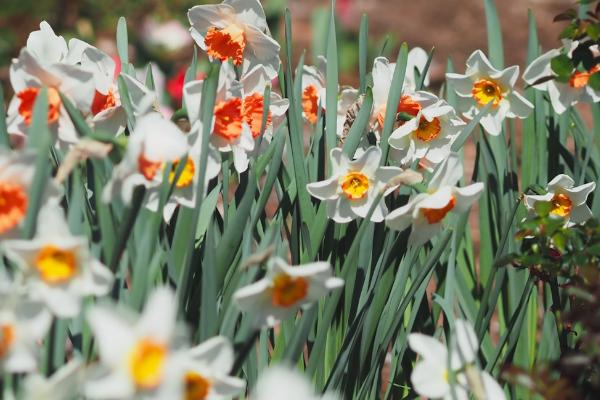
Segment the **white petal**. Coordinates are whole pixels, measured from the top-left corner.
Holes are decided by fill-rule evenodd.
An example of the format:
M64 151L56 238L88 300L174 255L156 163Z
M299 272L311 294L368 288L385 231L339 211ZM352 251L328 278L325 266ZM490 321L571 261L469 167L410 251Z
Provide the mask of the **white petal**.
M514 91L509 94L508 99L510 103L510 109L507 115L510 118L519 118L523 119L530 115L533 109L533 105L524 97L518 93Z
M136 331L142 335L151 337L161 342L165 343L169 342L174 332L176 320L176 300L172 291L166 287L157 287L150 295L145 305L144 310L136 326Z
M431 398L443 398L450 390L450 386L445 378L446 372L446 368L442 365L436 362L429 362L425 361L417 364L413 370L411 376L411 381L416 392L423 396Z
M454 192L456 199L455 208L457 212L467 212L470 206L478 200L482 193L484 188L484 184L480 182L471 184L465 187L458 188L454 188L453 192Z
M309 193L314 197L320 200L336 200L339 196L337 192L339 187L339 185L337 177L333 177L326 180L307 184L306 188Z
M451 359L452 369L460 369L463 365L472 363L476 360L479 347L479 342L472 326L468 321L460 319L455 320L455 329L452 343L453 343L452 361Z

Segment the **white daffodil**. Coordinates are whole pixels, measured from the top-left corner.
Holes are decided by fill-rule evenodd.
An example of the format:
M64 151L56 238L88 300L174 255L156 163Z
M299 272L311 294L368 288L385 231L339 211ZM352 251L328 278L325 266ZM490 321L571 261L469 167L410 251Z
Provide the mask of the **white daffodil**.
M117 399L133 398L136 394L147 398L180 398L180 393L172 393L182 386L173 382L182 382L183 377L173 377L172 371L182 371L178 357L174 356L180 345L176 327L176 298L170 289L163 287L154 290L150 295L143 312L138 318L116 312L113 307L99 306L93 307L88 314L88 321L98 345L100 365L93 376L86 382L84 391L87 398Z
M33 182L35 171L35 164L37 156L36 152L28 150L24 151L13 151L2 149L0 151L0 205L0 238L4 239L18 236L18 230L25 218L30 203L29 198L30 189ZM42 205L52 202L58 202L59 198L62 194L62 188L51 179L45 185L42 196Z
M21 270L31 298L45 303L52 313L61 318L71 318L80 313L82 298L88 296L103 296L112 288L113 275L108 268L91 256L88 246L88 241L86 237L76 237L71 235L61 208L57 205L50 204L41 209L39 213L36 236L31 240L8 240L3 243L5 254L17 264Z
M352 161L338 148L332 149L330 154L332 169L331 177L326 180L307 184L307 190L312 196L327 202L327 213L328 217L339 223L347 223L358 217L365 218L380 191L384 190L384 196L388 195L396 189L401 182L390 183L394 178L402 179L403 182L414 183L420 182L422 178L419 174L409 171L403 171L400 167L386 166L380 166L381 150L377 147L371 146L357 159ZM387 208L382 196L371 217L372 222L381 222L387 214Z
M302 105L303 115L306 120L313 125L316 124L320 108L324 110L325 108L326 96L326 82L325 77L327 61L323 56L317 56L317 62L314 66L308 65L303 66L302 77Z
M225 61L231 60L235 66L242 66L245 74L257 65L262 65L271 79L277 76L280 62L279 57L280 45L270 36L263 8L258 0L224 0L221 4L211 5L199 5L192 8L188 11L188 18L191 25L190 31L193 39L210 57Z
M124 159L113 169L112 177L106 185L103 192L103 200L108 203L119 194L126 204L130 203L135 187L142 185L150 189L161 185L163 175L163 171L169 161L175 166L189 150L188 142L185 134L173 123L154 112L143 116L137 120L135 129L130 135ZM181 182L188 178L189 169L185 174L180 175ZM169 175L171 179L175 179L175 169Z
M268 368L261 372L251 397L254 400L271 400L275 399L298 400L335 400L340 398L336 395L330 393L323 395L318 394L307 378L297 371L288 366L280 365L276 365Z
M28 37L26 47L33 57L42 65L49 65L57 63L63 63L72 65L76 64L83 48L90 45L80 40L75 38L70 39L68 44L62 36L58 36L46 21L41 21L39 30L31 32Z
M346 122L348 112L351 107L358 101L359 97L359 91L351 87L344 87L340 92L338 97L337 110L337 127L336 132L339 138L344 138L344 125Z
M241 395L246 387L244 380L229 375L234 363L234 354L233 347L226 337L214 337L192 348L178 353L177 357L181 357L181 362L177 363L182 370L169 372L177 375L169 384L177 384L176 379L184 378L181 384L184 399L193 399L214 400L227 399Z
M420 106L417 115L402 124L391 133L389 140L390 146L398 151L391 152L393 157L399 160L401 164L408 165L416 161L422 160L427 167L437 165L449 156L452 143L458 135L465 123L457 117L454 108L444 101L426 92L416 92L409 97Z
M565 218L569 225L583 223L592 217L592 213L586 203L588 197L591 192L595 190L596 184L592 182L577 186L572 178L564 174L559 174L547 184L547 194L543 195L525 195L524 200L525 205L531 212L535 212L534 207L536 202L541 201L550 202L552 206L550 213Z
M536 84L539 80L543 78L556 76L551 67L551 60L563 53L572 58L574 50L579 46L579 41L572 41L564 40L562 48L557 49L553 49L543 54L534 60L527 68L524 73L523 78L526 83L541 91L547 91L549 96L552 107L557 114L562 114L569 107L576 104L580 101L591 103L600 102L600 92L591 88L588 84L589 79L592 74L600 70L600 66L597 65L588 71L573 71L568 82L563 83L555 79L544 81Z
M302 307L308 307L332 290L342 286L344 282L339 278L332 277L331 265L326 262L318 262L297 266L290 266L282 258L274 257L269 260L267 266L267 272L264 278L254 283L239 289L234 293L234 300L240 309L253 315L257 326L272 326L279 321L293 315Z
M95 87L92 73L78 66L59 63L44 65L40 64L27 48L21 50L18 60L13 59L10 69L10 79L15 95L9 105L7 121L8 131L16 145L22 146L26 139L32 121L34 104L38 94L43 87L47 87L48 106L47 121L50 130L57 139L57 145L74 144L78 138L75 128L63 104L59 93L63 94L69 98L79 110L85 113L89 112L94 96Z
M80 359L76 359L69 362L57 370L52 376L48 378L38 373L29 375L25 378L24 385L24 398L28 399L45 400L68 400L80 397L84 377L83 364Z
M36 370L39 351L39 343L46 335L53 319L42 303L20 298L14 289L8 293L0 293L0 372L19 373L30 372Z
M244 112L252 113L251 108L244 108L244 93L242 85L236 81L231 81L225 67L221 67L224 73L219 75L219 82L215 102L212 124L212 132L210 138L210 144L221 153L232 153L234 166L237 172L241 173L247 170L249 161L248 154L254 150L255 146L251 125L254 120L252 115L246 116ZM203 81L192 81L184 86L184 93L188 116L192 129L201 132L202 122L200 118L200 107ZM260 119L262 124L262 113Z
M420 83L417 80L418 74L422 75L425 69L429 56L425 50L419 47L415 47L408 52L406 72L404 77L403 92L414 92L421 89L416 86ZM430 71L428 70L423 80L424 86L428 86L430 79Z
M455 329L450 346L450 353L445 345L432 337L418 333L411 333L408 338L410 348L419 355L420 359L414 368L411 375L411 381L415 390L419 395L435 399L441 398L449 400L454 399L467 400L469 392L475 393L477 399L498 400L505 399L504 392L498 383L486 372L479 369L476 364L476 360L479 344L473 328L468 321L457 319L455 323ZM450 379L454 377L454 383Z
M480 122L486 132L494 136L501 134L504 118L526 118L533 109L533 105L525 98L513 89L519 74L519 66L514 66L501 70L494 68L482 51L478 50L471 54L466 63L467 67L465 74L447 73L445 78L459 96L459 105L465 117L473 119L488 103L492 103L490 110L482 116Z
M410 199L407 204L390 212L386 219L386 224L392 229L401 231L407 228L412 224L412 229L409 239L409 244L416 246L424 244L443 228L443 220L449 212L454 211L461 213L468 211L471 205L477 201L483 190L483 183L476 183L463 187L455 186L463 174L462 165L456 153L450 153L445 162L439 165L428 185L427 192L419 194Z

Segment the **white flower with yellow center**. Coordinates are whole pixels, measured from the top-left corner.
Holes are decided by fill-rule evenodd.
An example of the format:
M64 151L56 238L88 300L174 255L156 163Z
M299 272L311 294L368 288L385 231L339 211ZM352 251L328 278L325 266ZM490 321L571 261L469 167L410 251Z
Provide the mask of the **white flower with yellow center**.
M465 74L447 73L445 78L459 96L459 108L463 111L463 115L469 119L473 119L491 101L491 107L487 113L481 117L480 123L487 133L494 136L500 135L504 118L526 118L533 109L533 105L513 88L519 75L519 66L514 66L501 70L494 68L482 51L478 50L471 54L466 63L467 67Z
M418 333L411 333L408 338L408 342L411 349L421 357L412 371L411 380L414 389L419 395L434 399L462 399L467 400L469 391L478 393L477 398L484 398L490 400L504 400L505 396L501 387L488 373L479 369L476 364L477 353L479 346L478 340L472 327L468 321L457 319L455 323L455 329L450 346L450 353L446 346L432 337Z
M103 296L111 289L113 281L113 275L108 268L90 255L87 237L75 237L70 234L62 209L57 205L49 205L40 210L38 218L36 237L31 240L7 240L3 244L6 256L13 260L21 270L31 298L45 303L53 314L61 318L71 318L80 313L82 299L87 296Z
M18 236L18 231L24 221L30 203L29 196L30 188L34 178L35 170L35 164L37 156L36 151L13 151L0 149L0 238L4 239ZM62 188L51 179L45 185L42 197L42 205L52 202L57 202L62 194Z
M386 219L386 224L392 229L401 231L412 225L412 229L409 239L409 244L416 246L424 244L443 228L443 221L447 214L453 211L461 213L467 212L472 204L477 201L483 190L483 183L476 183L463 187L455 187L456 183L462 178L463 172L462 165L456 153L450 153L445 162L439 165L428 185L427 192L419 194L410 199L407 204L390 212Z
M274 39L270 37L265 15L262 6L258 0L224 0L221 4L213 5L199 5L192 8L188 11L188 18L191 25L190 31L193 39L211 57L225 62L230 60L235 66L242 66L245 74L257 65L263 65L270 79L277 77L280 62L279 57L280 46Z
M252 128L254 117L252 107L244 107L244 93L242 85L237 81L231 81L226 67L222 65L215 102L210 139L210 146L222 153L232 153L234 166L237 172L241 173L247 170L249 161L249 153L253 151L255 147ZM203 81L191 81L184 86L184 95L190 123L193 131L202 132L202 125L200 109Z
M229 375L234 363L234 354L233 347L227 338L219 336L207 340L199 345L187 350L180 352L175 356L181 359L177 364L179 371L168 371L174 375L169 384L175 385L178 378L183 394L182 399L199 400L211 400L228 399L243 394L246 385L244 380Z
M128 314L118 313L113 307L101 306L94 306L88 314L88 320L98 346L100 365L93 376L86 382L84 390L87 398L115 398L123 399L141 395L145 397L166 398L179 398L167 396L163 391L182 386L174 383L171 371L182 371L177 358L172 355L177 351L178 339L176 328L176 298L169 288L163 287L154 290L150 295L142 314L137 318Z
M274 257L269 260L267 266L267 272L264 278L254 283L239 289L235 292L233 298L240 309L251 314L257 326L273 326L279 321L295 314L299 309L308 307L314 303L334 289L343 286L343 279L332 277L331 265L326 262L318 262L295 266L290 266L282 258Z
M63 400L79 398L84 377L83 364L80 359L75 359L70 361L59 369L48 378L38 373L29 375L25 378L24 385L24 398L40 400Z
M600 66L596 66L587 71L573 71L568 82L560 82L555 79L544 81L536 84L540 79L548 77L554 77L557 75L552 71L551 64L551 60L563 53L572 58L574 50L579 46L579 41L574 41L564 40L562 48L550 50L537 58L526 68L523 77L526 83L541 91L547 91L549 96L552 107L557 114L562 114L571 106L576 104L580 101L591 103L595 103L600 101L600 91L595 90L588 85L589 78L594 73L600 71Z
M398 159L403 165L409 165L416 161L421 161L428 167L437 165L447 158L450 153L452 144L465 124L462 120L457 117L454 108L444 101L426 92L416 92L409 97L421 107L414 118L402 123L390 136L389 141L390 146L398 151L391 152L393 158Z
M33 108L38 95L43 87L47 87L48 107L47 118L48 127L57 139L57 145L65 145L77 142L78 137L73 124L63 104L59 93L66 95L80 111L85 113L89 112L94 96L94 87L93 74L79 66L57 63L46 65L41 65L28 49L22 48L18 59L13 59L10 69L10 79L15 95L9 104L7 121L8 131L11 136L11 140L18 146L22 146L26 140L33 117Z
M38 355L40 351L39 343L46 335L53 319L42 303L21 299L12 287L9 291L0 290L0 372L21 373L34 371L37 367ZM7 279L3 275L1 279ZM4 283L10 282L5 280Z
M137 119L134 131L130 135L125 155L123 159L113 170L112 176L103 191L103 200L108 203L119 194L125 204L130 204L134 189L138 186L144 186L149 189L159 187L162 182L164 170L169 162L176 167L189 150L188 139L184 133L173 123L154 111ZM188 157L185 167L176 184L183 185L192 181L194 174L194 160ZM171 182L175 177L175 169L168 175Z
M590 193L595 190L596 184L592 182L577 186L572 178L564 174L559 174L547 184L547 194L543 195L524 195L524 202L527 207L533 214L535 205L538 201L550 202L552 206L550 214L565 218L570 225L583 223L592 217L592 213L586 203Z
M331 176L326 180L307 184L307 190L314 197L326 202L328 217L339 223L347 223L359 217L365 218L379 193L384 189L384 196L393 192L400 183L387 185L393 178L401 178L404 174L411 184L422 180L420 175L391 166L380 166L381 150L377 147L371 146L357 159L352 161L338 148L332 149L330 154L332 170ZM371 217L372 222L381 222L387 213L387 208L382 196Z
M251 396L252 400L271 400L276 399L297 400L335 400L341 398L333 393L328 393L324 395L318 394L308 379L299 372L286 365L274 365L262 371Z

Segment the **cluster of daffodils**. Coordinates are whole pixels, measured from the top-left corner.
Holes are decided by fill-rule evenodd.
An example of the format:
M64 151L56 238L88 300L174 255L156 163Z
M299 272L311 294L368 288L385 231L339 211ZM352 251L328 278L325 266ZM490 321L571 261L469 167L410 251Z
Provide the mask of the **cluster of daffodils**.
M188 13L191 38L218 69L218 81L188 80L183 87L182 111L190 124L175 123L160 105L160 91L139 80L132 65L116 60L101 50L78 39L64 40L44 21L10 65L10 82L14 92L6 115L10 149L0 149L0 246L3 263L0 272L0 374L25 374L22 381L27 398L89 398L224 399L251 393L252 399L294 398L319 399L310 384L284 367L270 368L252 389L237 375L232 339L218 335L199 344L178 319L177 297L170 287L160 285L150 292L142 313L113 305L106 296L134 297L127 268L118 269L118 256L112 270L102 263L112 255L88 239L104 220L117 225L115 209L143 207L171 224L179 207L195 208L231 166L242 182L258 157L264 155L273 138L285 134L289 100L279 93L280 45L272 38L259 0L225 0L220 4L194 6ZM457 151L469 120L478 119L485 135L501 136L506 118L527 118L534 106L515 89L520 67L498 69L478 50L467 59L465 74L446 74L447 86L457 94L457 107L425 89L428 84L428 54L419 48L410 50L398 103L390 99L397 66L384 57L375 58L369 83L374 97L357 148L344 147L354 111L363 107L363 93L352 87L336 87L337 105L335 135L339 141L329 151L324 179L293 188L322 202L328 218L343 225L361 217L396 232L411 228L408 241L411 246L422 246L443 229L449 213L466 213L484 191L483 182L465 183L462 158ZM233 302L254 331L271 328L284 319L294 319L344 284L327 261L290 266L285 256L268 258L255 281L231 291ZM469 323L459 319L448 348L425 335L410 334L409 345L420 357L411 377L415 389L421 395L436 398L466 398L471 391L477 398L504 399L501 387L475 363L479 344ZM587 84L595 70L574 72L568 83L539 79L553 73L549 63L559 54L572 54L578 42L571 42L538 58L525 70L524 81L548 93L553 109L559 114L578 101L600 102L600 95ZM91 328L94 346L90 360L68 351L69 362L49 377L43 376L39 358L52 326L64 322ZM577 185L568 175L559 175L548 184L546 194L525 196L525 206L534 211L536 201L551 202L552 212L570 224L582 223L592 215L585 202L596 184ZM326 114L327 60L320 56L314 65L305 65L299 77L297 106L306 128L314 128ZM34 168L40 156L33 139L40 121L48 126L53 166L68 176L67 160L86 161L77 177L46 178ZM110 209L105 216L89 207L84 212L89 228L66 210L70 199L63 194L81 189L86 207L93 202ZM46 93L47 111L40 112L38 95ZM107 151L92 151L90 144L101 139ZM97 165L105 167L107 177L93 176ZM208 90L216 83L214 99ZM172 232L165 228L161 240ZM83 139L84 130L94 134Z

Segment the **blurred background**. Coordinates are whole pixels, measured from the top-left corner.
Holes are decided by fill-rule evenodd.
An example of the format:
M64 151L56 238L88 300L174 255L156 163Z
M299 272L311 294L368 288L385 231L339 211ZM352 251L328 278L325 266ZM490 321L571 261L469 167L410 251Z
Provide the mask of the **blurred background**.
M131 60L143 71L148 61L153 61L155 78L164 95L164 102L175 108L179 106L184 71L191 58L192 41L188 33L187 10L194 5L216 3L220 1L168 0L2 0L0 11L0 79L8 95L12 95L8 86L8 68L10 61L25 44L29 32L38 29L40 20L47 20L56 31L67 39L77 37L92 43L112 55L116 55L115 30L119 16L126 16L128 22ZM407 41L410 47L419 46L427 50L435 46L435 56L431 69L434 86L442 81L447 57L453 58L457 72L462 72L464 63L469 54L477 48L486 49L485 20L483 0L337 0L341 83L351 85L357 84L358 27L362 13L369 15L370 52L373 57L387 39L387 55L394 58L400 41ZM528 8L534 13L538 26L540 40L545 49L559 45L558 36L563 24L551 22L555 15L574 5L575 0L496 0L503 31L506 63L524 66L526 52ZM325 52L328 0L262 0L274 36L281 43L283 9L290 7L293 20L294 48L297 56L305 48L309 64L314 56Z

